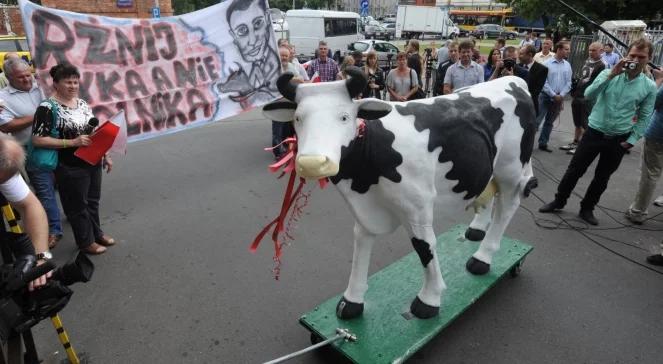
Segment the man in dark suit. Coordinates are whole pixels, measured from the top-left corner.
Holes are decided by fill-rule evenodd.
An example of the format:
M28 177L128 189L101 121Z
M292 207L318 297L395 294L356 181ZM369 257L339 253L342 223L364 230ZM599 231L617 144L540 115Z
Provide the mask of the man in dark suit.
M517 50L514 46L509 46L504 49L503 60L497 62L495 69L489 80L493 80L500 77L511 75L519 77L528 82L528 71L524 68L517 64Z
M520 66L528 70L528 87L533 101L537 117L539 114L539 96L543 88L547 78L548 70L546 66L534 61L534 56L536 53L535 47L531 45L526 45L519 50L519 56Z

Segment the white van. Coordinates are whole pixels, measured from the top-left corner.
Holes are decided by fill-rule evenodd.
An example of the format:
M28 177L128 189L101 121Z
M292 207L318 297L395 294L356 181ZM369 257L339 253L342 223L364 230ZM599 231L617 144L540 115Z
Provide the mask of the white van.
M295 46L299 58L313 57L319 41L324 39L327 43L333 55L336 51L342 52L347 49L348 45L362 38L359 30L360 22L360 18L359 14L352 12L344 12L320 10L305 10L290 10L286 12L286 19L288 23L289 33L289 42Z

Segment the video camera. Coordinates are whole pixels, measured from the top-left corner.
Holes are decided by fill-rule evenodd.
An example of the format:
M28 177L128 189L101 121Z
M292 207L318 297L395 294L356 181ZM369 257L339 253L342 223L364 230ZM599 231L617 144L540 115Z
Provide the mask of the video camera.
M425 52L426 69L427 71L432 69L433 67L433 59L432 54L433 50L431 48L427 48L423 51Z
M73 293L67 286L77 282L87 282L91 277L95 266L85 254L79 253L75 260L57 269L52 262L48 261L41 265L35 267L36 259L33 254L15 255L16 259L13 263L0 266L0 342L5 342L14 333L20 333L32 327L45 318L53 316L65 307ZM28 283L50 271L54 271L47 284L31 292L27 290ZM29 243L29 238L25 238Z

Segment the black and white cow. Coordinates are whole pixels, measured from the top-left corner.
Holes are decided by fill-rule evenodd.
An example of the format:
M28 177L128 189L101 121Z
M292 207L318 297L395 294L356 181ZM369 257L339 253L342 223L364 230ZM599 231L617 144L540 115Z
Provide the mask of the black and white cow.
M303 177L316 179L329 176L348 204L355 218L353 264L348 286L337 306L337 315L341 318L352 318L362 314L371 249L377 235L389 233L402 225L406 230L424 268L424 284L409 308L417 318L429 318L437 315L445 286L436 255L436 235L433 229L433 205L436 200L451 208L464 207L475 203L486 207L478 210L466 234L469 239L482 241L479 248L467 262L466 267L472 274L484 274L489 271L493 255L498 249L506 227L520 203L520 194L528 194L535 184L530 163L536 126L533 104L524 81L516 77L506 77L460 90L454 94L407 102L386 102L374 99L353 100L364 88L367 81L359 69L352 67L347 72L351 77L347 80L328 83L298 84L291 82L292 74L283 74L278 81L279 90L288 101L276 101L264 107L263 112L269 119L284 122L293 120L298 139L297 173ZM360 128L358 118L365 118L365 127Z

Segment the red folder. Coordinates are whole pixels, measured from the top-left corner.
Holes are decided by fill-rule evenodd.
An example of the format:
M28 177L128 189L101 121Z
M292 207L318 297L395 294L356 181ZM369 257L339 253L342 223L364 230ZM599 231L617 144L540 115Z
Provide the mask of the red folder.
M92 141L91 145L79 147L74 153L74 155L92 165L95 165L99 163L104 155L112 146L116 137L119 133L120 127L108 121L107 121L99 127L90 137Z

